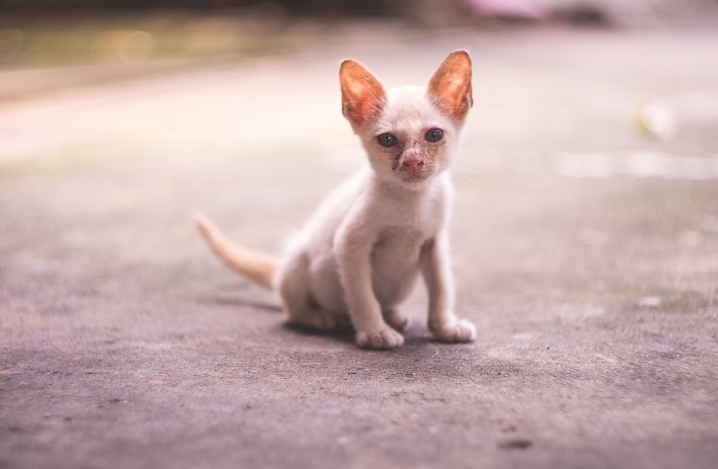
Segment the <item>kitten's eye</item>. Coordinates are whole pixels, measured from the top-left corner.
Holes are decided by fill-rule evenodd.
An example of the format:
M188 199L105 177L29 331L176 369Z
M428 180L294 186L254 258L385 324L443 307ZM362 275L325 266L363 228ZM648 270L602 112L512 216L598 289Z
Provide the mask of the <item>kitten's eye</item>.
M425 139L430 142L435 142L440 141L444 134L443 130L436 128L434 128L430 130L425 134Z
M384 133L377 136L377 140L379 144L385 147L390 147L395 146L398 142L397 138L393 135L389 133Z

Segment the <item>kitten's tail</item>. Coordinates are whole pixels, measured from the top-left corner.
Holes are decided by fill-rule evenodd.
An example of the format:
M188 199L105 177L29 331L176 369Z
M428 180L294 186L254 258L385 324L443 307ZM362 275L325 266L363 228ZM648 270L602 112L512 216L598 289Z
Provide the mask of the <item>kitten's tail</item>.
M195 224L215 254L229 267L251 280L268 289L273 289L272 281L277 265L277 259L267 255L241 247L235 244L224 235L217 226L212 223L206 216L196 211L194 215Z

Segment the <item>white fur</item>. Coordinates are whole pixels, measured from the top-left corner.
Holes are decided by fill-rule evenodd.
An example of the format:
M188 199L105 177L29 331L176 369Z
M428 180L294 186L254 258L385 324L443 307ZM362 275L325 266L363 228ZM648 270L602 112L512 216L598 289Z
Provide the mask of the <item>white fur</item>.
M458 319L453 311L454 288L449 261L447 227L453 191L447 170L456 157L464 118L472 104L470 59L466 51L455 51L446 58L432 78L426 91L416 87L397 88L388 92L359 62L344 60L340 69L343 111L366 150L368 162L360 172L328 196L302 230L292 240L281 261L231 243L205 216L195 216L198 228L214 251L230 267L261 285L270 286L278 293L291 321L324 329L332 329L351 322L356 330L356 341L361 347L392 348L403 344L403 336L398 332L409 326L409 320L398 308L410 293L419 275L424 278L429 298L428 327L437 338L451 343L475 340L475 328L470 322ZM396 138L388 148L379 144L377 136L388 132ZM431 129L443 130L443 138L426 137Z
M428 327L438 339L453 342L474 340L475 327L466 320L459 320L453 312L454 287L449 262L447 227L453 191L447 170L456 157L462 122L444 114L419 87L404 87L389 91L380 114L361 128L354 127L368 155L368 164L356 175L328 196L304 227L291 242L274 275L273 285L292 321L325 329L333 328L352 320L359 346L375 348L392 348L403 344L403 337L398 331L408 326L408 319L397 309L409 294L419 275L423 276L429 296ZM427 175L422 181L409 180L400 163L411 155L418 155L424 159ZM383 132L391 132L401 140L403 150L398 170L391 150L380 146L375 137ZM444 141L431 153L423 135L432 127L444 130Z

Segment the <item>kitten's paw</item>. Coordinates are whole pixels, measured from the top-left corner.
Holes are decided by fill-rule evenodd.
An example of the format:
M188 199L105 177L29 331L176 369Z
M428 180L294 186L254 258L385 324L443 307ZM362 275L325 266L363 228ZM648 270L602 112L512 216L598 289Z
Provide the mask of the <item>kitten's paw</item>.
M408 316L404 314L398 309L393 308L387 310L383 312L384 319L392 328L398 331L404 331L408 329L411 324L411 320Z
M447 342L469 342L475 340L476 336L476 328L472 323L465 319L461 319L456 322L436 327L431 328L433 335L438 339Z
M404 341L403 336L392 328L387 328L379 331L369 332L357 332L356 337L356 341L359 346L363 348L384 349L388 349L395 348L402 345Z

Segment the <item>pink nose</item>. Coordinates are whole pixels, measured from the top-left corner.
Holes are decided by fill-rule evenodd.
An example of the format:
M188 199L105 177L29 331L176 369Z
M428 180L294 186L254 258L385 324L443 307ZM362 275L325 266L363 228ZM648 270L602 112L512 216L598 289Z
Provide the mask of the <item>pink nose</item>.
M412 173L416 173L417 169L418 168L424 164L423 159L418 156L413 156L406 158L403 162L403 166L408 166Z

